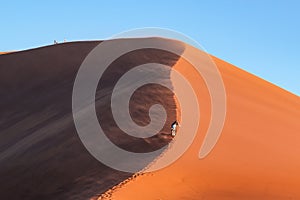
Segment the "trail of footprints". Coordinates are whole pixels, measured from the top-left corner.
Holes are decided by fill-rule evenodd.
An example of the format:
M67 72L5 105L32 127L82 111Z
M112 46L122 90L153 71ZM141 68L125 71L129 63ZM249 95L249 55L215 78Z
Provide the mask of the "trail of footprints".
M164 150L162 154L155 159L150 163L143 169L141 171L134 174L132 176L121 182L117 185L108 190L104 193L99 196L98 199L99 200L112 200L112 194L118 189L123 187L124 185L140 176L147 175L153 175L153 173L149 172L146 173L145 171L155 164L157 160L164 156L167 150L171 148L172 146L173 141L171 141L168 145L170 146Z

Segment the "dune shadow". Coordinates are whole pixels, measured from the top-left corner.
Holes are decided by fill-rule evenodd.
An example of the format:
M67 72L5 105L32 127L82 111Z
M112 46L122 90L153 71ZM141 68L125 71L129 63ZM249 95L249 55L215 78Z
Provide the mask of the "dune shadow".
M5 199L89 199L100 194L130 177L132 174L111 169L98 161L86 150L79 138L72 118L72 96L73 84L78 70L82 62L89 52L101 42L94 41L92 42L77 42L67 43L7 54L0 56L0 108L2 116L0 120L0 198ZM155 49L143 49L127 53L115 60L106 70L100 80L96 95L96 109L99 122L107 137L119 147L132 152L149 152L160 148L169 143L171 139L167 134L171 124L176 118L176 106L173 92L166 88L157 84L149 84L139 88L132 96L129 105L131 117L136 124L144 126L150 122L149 109L153 104L162 104L167 112L167 120L159 134L144 139L133 137L123 132L117 125L113 117L111 107L111 96L114 87L122 75L136 66L150 62L163 64L172 67L180 57L166 51ZM165 68L160 71L149 70L150 73L159 73L161 80L171 83L170 78L171 68ZM177 45L177 48L184 48L172 41L156 38L166 45ZM146 166L150 163L142 163Z

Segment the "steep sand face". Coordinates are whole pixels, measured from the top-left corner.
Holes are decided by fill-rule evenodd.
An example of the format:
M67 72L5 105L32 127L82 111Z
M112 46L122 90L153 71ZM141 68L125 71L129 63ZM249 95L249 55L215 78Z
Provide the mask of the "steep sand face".
M169 143L171 139L163 133L169 132L170 123L175 119L180 118L181 113L172 92L158 85L146 85L135 92L130 102L130 113L136 123L142 125L149 123L148 109L155 103L163 104L167 111L168 119L161 133L146 139L133 138L126 135L118 128L112 118L110 103L112 89L120 77L135 66L154 61L171 66L181 72L190 82L196 92L200 106L201 122L194 142L181 158L170 166L156 172L141 175L115 190L111 198L116 199L294 199L300 199L300 177L299 138L300 101L298 97L227 63L217 58L213 58L221 73L227 94L227 114L224 128L218 143L208 157L200 160L198 154L208 127L211 115L209 93L202 78L196 72L184 59L163 51L149 50L130 52L116 60L106 71L97 90L96 97L96 108L99 122L107 135L114 143L125 149L136 152L149 152ZM72 88L77 71L84 58L100 42L80 42L62 44L26 51L13 53L0 56L0 108L1 112L0 127L0 199L86 199L95 198L105 191L130 177L132 174L120 172L107 167L94 159L83 146L77 134L72 117ZM173 72L166 70L158 71L164 81L174 81ZM165 41L169 46L171 41Z
M74 124L72 114L72 91L75 77L81 63L91 50L101 42L81 42L67 43L4 55L0 56L0 108L1 112L0 129L0 199L89 199L97 196L133 174L116 171L102 164L89 154L79 139ZM101 79L96 94L96 108L99 122L108 137L116 144L122 148L137 152L146 152L156 150L170 141L170 136L163 134L169 131L170 124L176 117L176 106L172 92L165 88L155 84L142 86L133 95L130 102L130 113L134 121L140 125L149 123L148 109L154 104L161 104L165 107L168 116L167 121L161 132L153 137L144 139L134 138L123 133L117 126L113 119L110 104L111 94L115 84L122 75L135 66L152 61L171 66L178 60L178 56L163 51L147 49L131 52L118 58L107 69ZM154 73L159 73L162 80L170 82L170 70L163 70ZM170 42L162 40L163 43L170 44Z
M235 67L213 56L213 60L216 64L223 78L227 96L227 115L222 135L211 153L205 159L199 159L198 154L206 132L211 114L209 107L210 103L208 91L203 85L203 79L195 74L190 64L181 58L174 67L187 77L197 92L197 96L201 106L201 123L195 139L193 143L183 156L170 166L155 172L147 173L132 180L114 191L110 199L186 199L262 199L300 199L300 156L300 134L300 101L299 97L257 77Z

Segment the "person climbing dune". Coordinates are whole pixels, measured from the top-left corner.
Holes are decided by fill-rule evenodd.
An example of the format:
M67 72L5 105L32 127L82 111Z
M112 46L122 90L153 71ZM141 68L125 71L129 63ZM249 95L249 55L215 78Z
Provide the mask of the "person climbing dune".
M172 137L175 137L177 130L177 126L181 127L180 126L180 124L176 121L174 121L171 125L171 133Z

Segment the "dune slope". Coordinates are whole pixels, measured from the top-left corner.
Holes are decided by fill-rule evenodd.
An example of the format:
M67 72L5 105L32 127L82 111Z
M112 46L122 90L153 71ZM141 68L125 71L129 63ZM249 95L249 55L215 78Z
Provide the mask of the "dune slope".
M220 72L225 86L227 97L227 113L223 131L219 140L211 153L203 159L199 159L198 154L206 133L211 114L209 109L210 105L210 98L202 78L196 74L192 66L181 57L173 67L181 72L191 83L197 93L198 101L202 104L200 112L202 119L196 138L191 146L180 159L168 167L155 172L143 174L110 192L110 199L124 200L129 199L212 199L220 200L257 199L300 199L300 156L300 126L299 122L300 116L300 101L299 97L217 58L212 57Z
M133 174L117 171L102 164L89 154L78 137L74 124L72 114L72 90L76 74L83 60L94 47L101 42L93 41L91 42L75 42L49 46L30 50L12 53L0 56L0 108L1 112L0 127L0 199L88 199L95 198L108 189L131 176ZM155 103L162 104L166 108L168 119L161 133L150 138L144 139L134 138L123 133L113 120L110 105L110 98L114 85L121 75L135 66L155 60L159 63L171 65L176 63L178 57L169 53L156 50L147 49L128 53L115 60L108 68L100 80L101 86L98 86L96 97L96 108L99 122L108 137L119 146L134 152L147 152L161 147L170 141L170 137L162 133L169 131L170 122L176 118L176 106L171 92L165 88L155 84L146 85L135 92L130 103L132 119L141 125L149 124L148 108ZM161 74L161 80L170 81L170 70L164 70L157 72L151 72Z
M180 105L172 91L156 84L148 84L135 91L130 101L130 115L136 123L143 126L150 122L149 109L154 103L163 105L167 113L167 121L159 134L145 139L132 137L124 133L117 125L113 118L111 107L111 96L115 85L122 75L138 65L153 62L167 65L180 72L190 83L196 93L200 108L201 120L195 139L189 149L172 165L157 171L135 175L111 169L98 161L85 149L76 131L72 115L72 91L75 78L81 64L85 58L101 41L71 42L24 51L0 55L0 108L1 112L0 125L0 199L96 199L106 191L110 191L100 198L119 199L268 199L300 199L300 175L300 145L300 101L299 97L217 58L212 57L218 68L223 79L227 97L227 112L223 131L216 145L207 157L199 159L198 155L212 116L210 95L204 80L185 59L166 51L151 49L136 50L121 56L108 67L101 78L97 90L95 104L98 120L106 135L113 143L126 150L136 152L150 152L170 143L169 128L171 123L181 117ZM160 74L159 79L172 85L174 90L178 90L176 80L171 68L156 70L149 68L146 73ZM174 45L184 52L189 46L169 40L158 39L162 45ZM130 85L124 87L122 92L126 92ZM144 162L145 168L150 163Z

